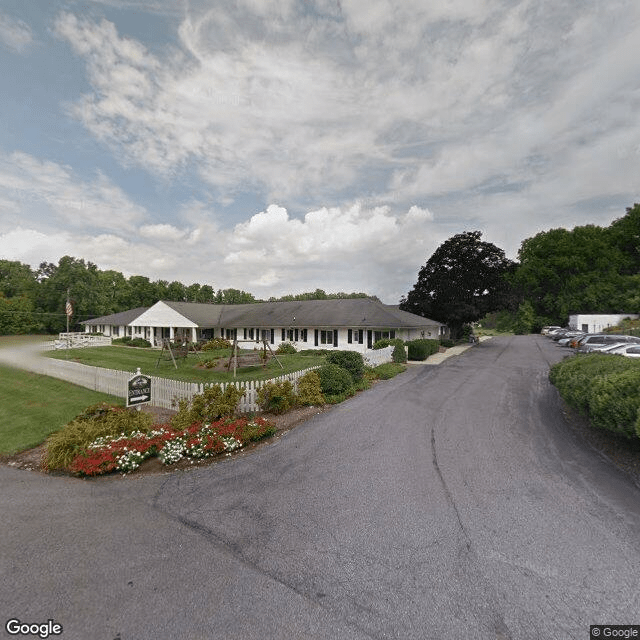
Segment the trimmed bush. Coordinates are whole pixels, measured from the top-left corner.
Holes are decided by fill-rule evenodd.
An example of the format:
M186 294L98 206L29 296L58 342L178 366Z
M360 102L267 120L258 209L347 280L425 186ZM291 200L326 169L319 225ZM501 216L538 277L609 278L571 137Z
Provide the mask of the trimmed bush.
M407 362L407 351L403 343L399 343L401 344L396 344L393 350L392 355L392 363L403 363Z
M289 354L293 354L297 353L295 346L291 343L287 342L283 342L277 347L276 354L280 354L284 355Z
M636 428L640 403L640 368L635 368L594 379L588 394L588 413L593 426L619 433L629 438L637 436Z
M128 410L118 406L102 403L88 408L59 431L51 435L47 440L46 459L45 464L48 469L58 469L67 468L78 454L85 452L90 444L100 437L116 437L122 434L126 436L136 432L146 433L150 430L153 420L149 413Z
M386 380L394 377L400 373L406 371L406 367L401 364L397 363L386 363L374 367L372 371L377 379Z
M112 340L112 345L127 345L131 342L132 338L129 336L125 336L121 338L116 338Z
M640 363L620 356L588 354L568 358L552 367L549 374L549 379L557 388L563 399L572 407L589 418L593 427L609 430L630 437L639 436L640 386Z
M372 347L373 350L377 350L382 349L388 346L397 345L404 345L404 341L399 338L382 338L374 343Z
M213 422L223 417L231 416L235 413L238 403L243 396L245 392L230 383L223 392L221 386L216 384L205 388L204 393L194 395L191 401L183 400L178 400L178 413L171 419L171 425L176 429L184 429L197 422Z
M336 364L329 363L315 370L319 378L322 392L326 397L339 395L347 392L353 385L353 380L349 372L345 369Z
M348 371L354 382L359 382L363 378L365 367L363 358L360 353L353 351L334 351L327 355L326 359L328 363L337 365Z
M296 398L293 386L289 380L276 382L267 382L258 389L257 396L257 403L262 410L277 414L283 414L296 404Z
M316 371L309 371L298 380L297 389L297 401L300 405L307 406L321 405L325 404L325 399L322 394L321 381Z
M226 349L230 349L232 346L231 342L225 339L221 338L213 338L208 341L202 345L201 350L206 351L213 350Z
M441 339L439 342L442 347L449 348L455 346L455 341L450 339Z
M408 352L408 360L421 361L426 360L428 356L438 352L440 344L438 340L424 339L418 339L407 342Z
M145 339L141 338L134 338L129 342L129 346L136 347L145 348L149 348L151 347L151 343Z

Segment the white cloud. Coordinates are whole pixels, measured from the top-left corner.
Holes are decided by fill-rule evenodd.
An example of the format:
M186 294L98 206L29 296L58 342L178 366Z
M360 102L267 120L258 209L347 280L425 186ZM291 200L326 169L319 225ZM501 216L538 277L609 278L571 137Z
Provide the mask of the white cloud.
M95 236L69 232L44 232L29 228L19 228L0 236L0 256L37 266L43 260L56 262L64 255L80 257L93 262L103 269L116 269L127 275L140 274L148 277L210 284L219 288L236 287L264 297L320 288L330 291L366 291L394 304L411 287L419 268L445 237L437 228L429 211L415 205L398 216L385 207L367 209L357 203L347 208L324 208L308 212L302 220L290 217L284 208L274 204L230 230L211 232L214 227L200 208L200 226L186 233L171 225L158 224L140 228L140 234L123 236L107 233Z
M407 205L426 196L455 197L457 192L476 188L487 182L526 182L541 175L531 164L543 163L542 176L556 173L557 148L598 134L590 124L597 113L597 129L635 130L637 61L638 7L629 0L613 0L611 13L588 1L578 11L557 5L541 7L531 0L507 4L494 0L456 0L440 3L345 0L339 5L318 1L303 8L294 0L285 3L242 1L213 8L208 2L191 2L178 29L181 49L170 49L160 58L132 39L121 37L113 23L60 14L55 29L85 59L93 91L78 102L75 113L95 136L111 145L125 163L132 161L161 176L179 175L193 163L201 178L216 188L219 201L227 204L241 188L260 192L271 201L305 200L334 201L336 192L370 193L371 168L385 171L373 189L382 197ZM622 102L609 109L614 95Z
M0 12L0 42L11 51L18 53L25 53L33 42L33 36L31 28L23 21L9 16Z
M185 232L178 229L172 225L166 224L157 224L153 225L146 225L139 228L139 234L143 237L163 241L176 241L184 238Z
M131 230L146 217L146 210L130 201L122 189L99 172L91 182L85 182L76 175L72 168L51 161L41 160L23 152L15 152L9 155L0 155L0 203L10 214L4 224L11 224L17 217L29 219L37 218L46 219L49 224L64 224L71 228L88 227L100 229Z

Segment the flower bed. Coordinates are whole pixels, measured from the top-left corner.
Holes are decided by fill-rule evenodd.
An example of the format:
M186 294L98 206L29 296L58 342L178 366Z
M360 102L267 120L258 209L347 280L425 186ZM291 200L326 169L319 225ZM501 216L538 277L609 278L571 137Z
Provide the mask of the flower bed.
M195 423L183 430L177 430L168 425L159 425L147 433L140 432L114 437L101 437L92 442L85 451L75 456L69 468L72 473L83 476L94 476L117 471L126 473L136 470L145 459L156 455L162 463L168 465L175 464L184 458L201 459L231 452L244 446L250 442L262 439L275 433L275 427L264 419L230 418L217 421L210 424Z

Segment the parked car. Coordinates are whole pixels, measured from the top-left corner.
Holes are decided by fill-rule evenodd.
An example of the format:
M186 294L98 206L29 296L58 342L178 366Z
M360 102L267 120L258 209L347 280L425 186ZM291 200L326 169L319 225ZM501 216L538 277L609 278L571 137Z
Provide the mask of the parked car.
M541 331L542 336L543 335L547 335L552 331L557 330L562 328L558 326L544 326Z
M580 338L586 335L585 332L579 331L569 331L564 334L564 336L557 341L560 346L571 346L571 342L576 341Z
M616 355L621 355L627 357L640 358L640 344L629 343L625 344L611 345L600 350L601 353Z
M578 342L577 351L583 353L587 353L604 346L611 346L615 344L624 344L633 343L640 344L640 337L626 335L612 334L587 334Z

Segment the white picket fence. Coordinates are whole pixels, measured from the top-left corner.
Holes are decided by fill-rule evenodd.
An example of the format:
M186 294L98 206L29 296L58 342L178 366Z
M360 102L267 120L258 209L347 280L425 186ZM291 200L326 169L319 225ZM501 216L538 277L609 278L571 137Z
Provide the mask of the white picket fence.
M64 360L40 357L32 359L27 363L29 369L37 373L54 377L100 392L123 398L127 397L127 383L135 372L106 369ZM151 404L170 409L176 407L176 401L180 399L191 400L194 395L201 393L208 386L219 384L224 391L230 384L246 391L238 406L238 413L248 413L260 411L257 402L257 391L265 382L290 380L296 388L298 379L317 366L267 380L223 383L202 383L181 381L151 376Z
M39 356L36 352L56 349L53 341L40 344L29 353L21 354L19 366L34 372L64 380L96 391L123 398L127 397L127 383L135 372L131 372L107 369L68 361ZM297 380L310 370L319 368L317 366L262 381L253 381L220 383L207 383L187 382L151 376L151 404L165 408L175 408L177 399L191 400L195 394L203 393L204 387L219 384L223 390L231 384L246 391L237 408L240 413L258 412L257 393L260 387L267 382L272 382L288 380L297 388ZM373 366L392 361L393 346L378 350L369 350L362 354L366 365Z
M385 363L392 362L392 354L394 350L395 346L390 346L376 350L367 350L362 354L365 362L368 366L377 366Z

